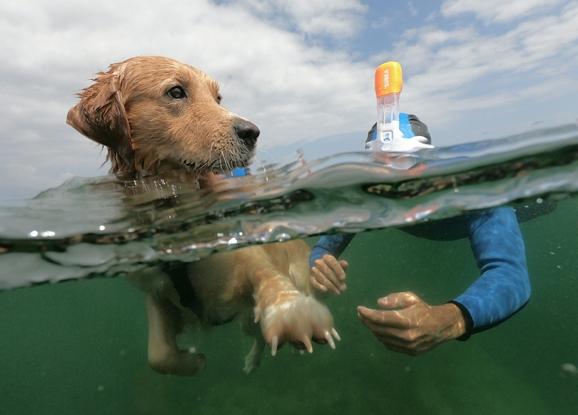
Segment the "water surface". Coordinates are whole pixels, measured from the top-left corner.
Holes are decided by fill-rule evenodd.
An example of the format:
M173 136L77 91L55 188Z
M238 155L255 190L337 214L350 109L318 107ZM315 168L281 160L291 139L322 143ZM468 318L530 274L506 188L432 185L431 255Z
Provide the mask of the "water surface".
M313 161L302 160L283 166L268 165L256 168L250 176L225 180L213 192L201 191L193 186L158 178L121 182L111 177L71 180L59 187L45 191L23 206L0 207L0 248L5 252L0 257L0 288L13 288L34 283L125 273L163 261L192 261L220 250L337 231L352 232L413 224L458 215L468 211L515 202L522 220L551 211L554 200L574 194L578 189L578 131L574 124L495 140L398 155L383 153L347 153Z
M575 127L567 126L501 141L464 145L393 159L376 159L364 153L346 154L318 161L262 168L240 181L245 187L229 186L207 196L180 184L161 181L118 183L111 178L76 179L20 205L0 207L0 284L3 289L28 286L33 283L79 279L84 280L0 292L0 392L3 414L178 414L317 414L322 413L461 414L574 414L578 405L578 376L567 369L578 365L578 221L577 208L578 138ZM364 230L343 254L351 264L347 293L327 300L343 339L334 351L318 345L312 355L300 355L285 346L275 358L265 356L261 367L249 377L242 372L243 358L251 343L234 323L193 334L196 347L207 355L208 366L201 375L191 378L158 375L146 363L147 330L143 296L122 278L104 278L170 260L190 261L218 250L339 230L350 232ZM522 222L533 289L532 301L519 313L496 328L473 336L466 342L451 341L423 356L411 357L385 350L358 321L354 309L359 304L373 306L380 295L410 289L432 304L445 302L463 291L479 275L466 238L444 242L419 239L396 228L504 203L513 203Z

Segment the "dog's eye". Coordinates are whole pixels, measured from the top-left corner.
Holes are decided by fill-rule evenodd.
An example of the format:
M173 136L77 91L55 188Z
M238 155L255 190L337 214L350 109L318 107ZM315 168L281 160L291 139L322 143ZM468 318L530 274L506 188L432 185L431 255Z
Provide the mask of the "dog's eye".
M216 99L218 100L216 101L220 104L222 100L222 96L219 94Z
M176 86L172 88L166 93L172 98L177 99L181 99L186 98L186 94L183 88L179 86Z

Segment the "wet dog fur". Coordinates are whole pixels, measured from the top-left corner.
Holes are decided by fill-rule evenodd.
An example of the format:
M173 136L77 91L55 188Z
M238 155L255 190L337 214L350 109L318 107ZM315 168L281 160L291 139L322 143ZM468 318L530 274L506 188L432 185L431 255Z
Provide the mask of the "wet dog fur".
M215 173L227 172L235 167L246 166L252 157L259 131L254 124L223 108L218 84L198 69L165 57L136 57L110 66L108 71L99 73L93 84L79 94L80 101L68 113L67 122L82 134L106 147L112 173L123 179L136 179L157 176L192 182L202 182ZM312 351L311 340L334 345L334 338L338 338L329 310L311 295L308 264L309 248L303 240L249 247L215 255L192 264L180 266L183 276L175 275L175 269L152 269L132 275L128 278L147 293L148 334L148 357L151 367L159 372L183 375L195 375L204 368L206 361L203 354L179 348L176 338L186 324L211 325L223 323L239 316L244 331L255 338L254 344L245 361L245 371L250 372L258 365L261 352L267 343L271 345L273 355L282 343L289 342ZM181 293L175 288L175 281L184 282L195 294L193 306L183 304Z

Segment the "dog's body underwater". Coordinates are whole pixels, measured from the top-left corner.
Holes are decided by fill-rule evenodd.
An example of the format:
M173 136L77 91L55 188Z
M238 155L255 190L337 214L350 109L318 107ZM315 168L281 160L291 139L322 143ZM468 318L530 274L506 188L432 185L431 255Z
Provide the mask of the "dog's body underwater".
M217 83L197 69L165 57L136 57L110 66L109 72L99 73L94 83L79 94L81 101L68 112L67 122L83 134L107 148L112 171L120 178L136 179L149 176L168 177L181 181L207 183L216 180L216 174L247 165L253 154L259 130L254 124L225 109L220 103L221 97ZM274 355L280 343L289 342L312 351L311 340L326 343L334 347L334 337L338 339L329 310L311 295L308 264L309 246L300 240L281 243L249 247L214 255L194 263L155 268L128 277L146 292L149 327L148 353L150 365L159 372L193 376L206 365L203 354L178 348L176 337L185 324L209 325L222 324L240 315L243 330L256 338L254 344L246 359L245 369L248 373L258 365L260 353L266 344L270 344Z

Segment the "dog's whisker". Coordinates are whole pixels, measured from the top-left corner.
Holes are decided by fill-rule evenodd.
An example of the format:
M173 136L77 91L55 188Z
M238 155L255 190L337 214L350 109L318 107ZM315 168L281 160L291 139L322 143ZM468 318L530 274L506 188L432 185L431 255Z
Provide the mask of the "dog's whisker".
M232 169L229 164L227 159L223 151L223 150L220 151L221 157L221 159L225 166L226 171L231 171Z
M210 170L210 160L206 160L199 166L199 170Z
M213 149L216 142L217 141L212 141L210 146L209 149L209 157L208 155L209 160L212 159L213 159Z

